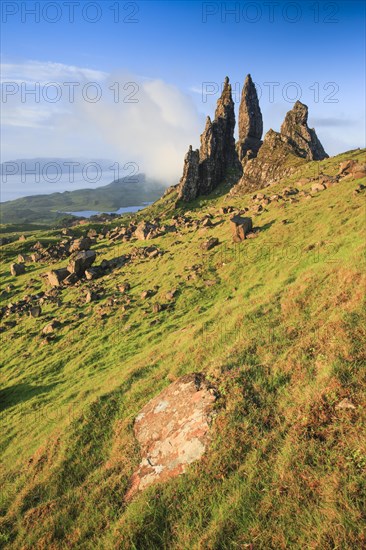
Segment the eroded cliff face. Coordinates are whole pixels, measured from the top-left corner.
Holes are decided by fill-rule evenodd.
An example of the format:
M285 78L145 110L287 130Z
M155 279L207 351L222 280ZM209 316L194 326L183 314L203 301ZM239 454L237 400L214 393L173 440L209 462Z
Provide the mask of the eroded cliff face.
M226 77L222 94L217 103L214 122L207 116L205 129L201 136L201 145L199 150L194 151L190 148L185 158L183 175L178 187L178 198L188 202L197 197L211 192L230 175L237 182L232 189L233 193L265 187L292 173L304 162L312 160L321 160L328 157L314 130L308 127L308 107L299 101L295 103L292 109L287 113L279 133L269 129L262 143L263 121L255 86L249 74L244 83L239 111L239 139L236 145L234 140L235 116L231 85Z

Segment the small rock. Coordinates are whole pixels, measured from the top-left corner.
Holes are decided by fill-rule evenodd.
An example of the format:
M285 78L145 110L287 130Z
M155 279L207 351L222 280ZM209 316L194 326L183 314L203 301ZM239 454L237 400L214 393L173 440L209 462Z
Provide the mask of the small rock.
M85 250L87 251L82 251L76 254L72 259L66 269L71 273L76 273L79 277L83 275L86 269L90 268L96 259L96 255L95 251L91 250Z
M326 186L324 184L320 183L316 183L311 186L311 190L314 192L317 192L322 191L326 189Z
M76 252L85 251L89 250L92 243L91 239L89 237L85 237L80 239L76 239L71 245L70 249L70 253Z
M209 239L201 244L201 249L208 251L210 250L219 244L219 239L217 238L212 237Z
M245 240L246 236L251 232L253 228L252 219L248 217L235 216L230 219L230 224L234 242L240 242Z
M66 268L62 268L62 269L53 270L47 273L48 281L51 286L55 287L59 287L69 274L69 272Z
M345 398L339 402L335 407L337 410L344 409L356 409L355 405L347 398Z
M125 293L130 290L131 286L130 287L130 283L126 282L118 286L118 288L119 292L124 293Z
M33 306L29 311L30 316L34 318L36 318L40 316L42 312L42 310L40 306Z
M88 291L85 298L85 303L89 303L97 300L98 298L97 294L92 291Z
M16 276L18 276L25 273L25 267L23 263L12 263L10 267L10 269L11 275Z
M165 296L168 301L172 301L174 298L177 291L176 290L175 288L174 290L170 291L167 292Z
M56 320L53 320L43 328L42 333L43 334L45 335L50 334L54 332L57 327L58 329L61 325L60 322Z

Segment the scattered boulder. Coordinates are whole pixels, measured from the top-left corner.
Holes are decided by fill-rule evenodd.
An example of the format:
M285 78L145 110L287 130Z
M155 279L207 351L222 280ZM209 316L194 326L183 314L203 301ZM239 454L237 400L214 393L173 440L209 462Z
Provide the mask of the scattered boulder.
M232 217L230 221L231 229L233 237L234 242L240 242L246 239L246 236L253 230L253 226L252 219L248 217L242 217L237 215Z
M100 270L99 269L95 267L92 267L85 270L85 276L87 280L92 280L96 279L101 276Z
M47 273L48 280L49 284L53 287L59 287L69 274L69 271L65 268L60 268L62 269L53 270Z
M75 254L66 269L71 273L75 273L79 277L83 275L87 269L91 267L94 262L96 258L96 253L92 250L85 250Z
M31 257L29 255L25 255L19 254L18 257L18 261L19 263L23 263L30 262L31 261Z
M72 243L69 250L71 254L72 253L82 251L87 251L91 248L92 240L88 237L82 237L84 238L77 239Z
M34 318L38 318L41 315L42 311L42 310L40 306L33 306L35 307L31 307L29 311L29 315Z
M10 267L10 272L12 276L18 276L25 273L25 267L23 263L12 263Z
M58 321L54 319L49 323L42 329L42 334L46 335L48 334L52 334L55 330L61 326L61 323Z
M161 304L157 303L154 303L153 306L153 313L160 313L158 312L162 311L162 307Z
M150 290L146 290L141 293L141 299L145 300L146 299L152 296L153 294L154 293Z
M154 224L144 221L137 226L137 227L134 233L137 239L142 240L147 240L156 237L158 234L158 226Z
M209 239L201 244L201 248L206 251L208 251L210 250L219 244L219 239L214 237L212 237Z
M168 301L170 301L174 300L175 296L177 292L177 290L175 289L172 290L167 292L165 296Z
M126 282L119 285L118 284L118 288L119 292L124 293L125 293L130 290L131 286L130 283Z
M348 160L341 163L339 169L338 176L341 180L350 179L360 179L366 176L366 164L362 164L354 160Z
M203 374L191 374L178 379L145 405L136 418L134 425L134 434L140 445L142 458L139 466L132 476L130 488L126 496L127 501L136 493L157 482L163 482L184 473L188 465L202 458L210 439L209 435L213 414L213 405L218 395L216 391L208 382Z
M326 189L326 186L324 184L320 183L316 183L311 186L311 190L314 192L317 192L322 191Z
M97 300L98 299L98 295L94 292L95 291L89 290L86 295L85 299L85 303L89 303Z
M41 260L41 255L38 253L34 253L30 255L31 261L35 263Z
M212 227L213 225L213 224L210 217L209 216L205 217L202 221L201 226L204 227Z

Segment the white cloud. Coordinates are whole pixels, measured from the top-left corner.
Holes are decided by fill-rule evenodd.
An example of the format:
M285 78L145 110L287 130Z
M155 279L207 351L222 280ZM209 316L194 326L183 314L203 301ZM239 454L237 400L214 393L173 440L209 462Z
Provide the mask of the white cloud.
M62 82L68 79L92 81L101 82L107 78L107 73L101 71L57 63L49 62L28 61L20 64L8 63L1 63L1 81L24 82L39 82L43 85L50 82Z
M31 95L22 100L21 93L8 96L7 102L3 103L2 126L8 126L8 139L3 148L2 159L38 156L90 156L114 158L120 162L136 162L141 172L170 184L177 182L182 172L184 154L190 144L197 146L204 122L191 98L170 84L158 79L149 79L126 73L108 75L103 72L55 63L43 63L32 61L18 64L3 64L3 81L41 83L41 87L50 82L59 83L63 96L55 103L45 101L42 95L38 103ZM97 82L102 96L97 102L88 101L83 91L89 82ZM75 101L70 103L69 88L64 86L65 81L79 84L75 89ZM119 90L119 102L114 102L117 86Z

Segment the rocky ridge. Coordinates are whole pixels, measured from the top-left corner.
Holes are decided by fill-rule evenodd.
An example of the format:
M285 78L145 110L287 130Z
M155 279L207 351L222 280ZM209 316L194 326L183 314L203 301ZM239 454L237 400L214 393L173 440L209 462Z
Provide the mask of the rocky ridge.
M205 129L201 136L201 145L199 150L194 150L190 147L184 161L183 175L178 185L178 200L188 202L202 195L210 193L230 175L236 176L233 187L234 194L265 187L294 172L302 163L312 160L322 160L328 157L314 130L308 127L308 107L298 100L287 114L279 132L269 129L262 143L263 121L257 94L251 75L247 75L243 88L239 110L239 139L235 147L234 139L235 121L234 105L228 77L226 77L222 94L217 103L214 122L208 116Z

